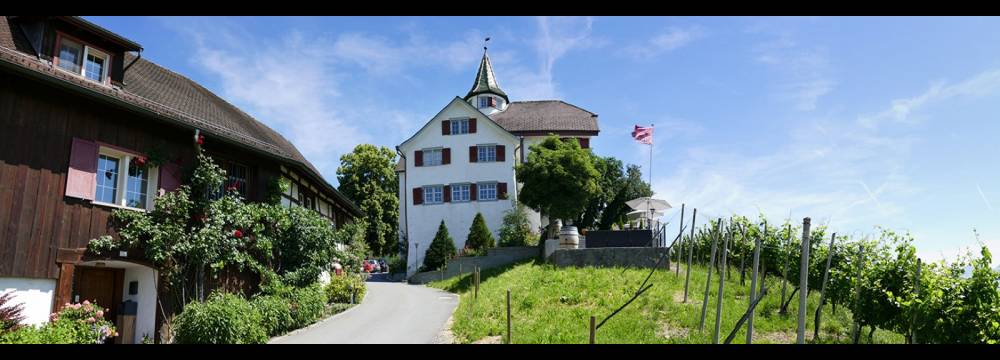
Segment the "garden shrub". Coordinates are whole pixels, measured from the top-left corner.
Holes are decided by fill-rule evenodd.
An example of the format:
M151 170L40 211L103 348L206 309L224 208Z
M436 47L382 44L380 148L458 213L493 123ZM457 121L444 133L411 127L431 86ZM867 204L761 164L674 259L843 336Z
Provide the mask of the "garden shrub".
M531 226L526 211L526 207L519 202L515 207L506 211L503 218L501 227L499 231L499 246L530 246L535 245L538 238L532 231Z
M442 220L435 236L427 250L424 260L424 269L427 271L436 270L442 267L447 260L455 256L456 252L453 240L450 236L447 228L443 220Z
M0 335L0 344L101 344L109 337L118 336L112 323L103 318L105 309L101 308L95 304L91 304L88 300L75 305L68 303L58 312L51 315L50 322L41 326L22 326L16 330Z
M356 291L355 303L360 303L366 292L366 284L359 276L348 274L349 275L337 276L332 277L330 283L326 285L325 292L329 302L334 303L350 303L352 290Z
M286 298L289 302L289 306L293 323L293 327L297 329L308 325L322 317L327 301L326 295L323 290L317 283L310 286L302 288L296 288L287 293Z
M11 304L13 297L13 291L0 294L0 334L16 330L20 327L20 322L24 320L25 316L22 314L23 310L23 304Z
M279 296L269 295L262 295L254 298L251 303L261 317L261 322L266 331L269 336L277 336L293 329L294 322L291 313L290 305L288 300Z
M470 227L466 242L466 247L475 250L482 250L493 247L496 245L493 237L485 223L485 220L481 213L477 213Z
M391 274L406 273L407 269L407 260L404 256L395 255L386 259L386 263L388 266Z
M199 344L243 344L264 343L268 340L267 333L262 321L261 314L244 298L240 295L220 292L215 292L204 302L193 302L186 305L182 313L178 315L173 325L175 333L174 338L176 343Z

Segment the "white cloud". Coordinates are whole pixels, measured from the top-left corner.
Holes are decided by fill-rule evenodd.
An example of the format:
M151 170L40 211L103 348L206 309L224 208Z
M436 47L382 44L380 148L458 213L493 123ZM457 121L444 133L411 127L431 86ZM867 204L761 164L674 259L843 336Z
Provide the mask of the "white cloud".
M683 27L672 27L640 44L635 44L627 46L624 50L626 54L639 59L648 59L669 52L687 45L705 36L705 32L703 28L698 26Z
M912 123L916 121L910 117L917 110L936 103L957 97L980 97L992 94L1000 89L1000 70L988 70L956 84L949 85L944 81L937 81L931 84L924 93L910 98L902 98L893 100L888 108L876 114L861 116L858 121L863 125L871 127L887 121L892 121L898 123Z
M606 45L607 41L592 35L593 25L593 19L589 17L537 17L536 22L538 29L538 35L529 41L536 52L538 60L538 66L533 69L522 65L513 58L502 59L492 58L495 69L502 67L504 73L498 73L498 77L505 79L501 85L512 98L529 100L558 99L562 97L554 77L554 68L557 61L571 51L601 47Z
M773 69L778 75L777 85L778 90L775 96L780 100L792 103L797 110L806 111L815 110L819 99L834 90L838 83L830 76L831 68L827 54L822 47L803 47L796 43L789 32L781 32L775 38L757 45L753 49L755 60Z

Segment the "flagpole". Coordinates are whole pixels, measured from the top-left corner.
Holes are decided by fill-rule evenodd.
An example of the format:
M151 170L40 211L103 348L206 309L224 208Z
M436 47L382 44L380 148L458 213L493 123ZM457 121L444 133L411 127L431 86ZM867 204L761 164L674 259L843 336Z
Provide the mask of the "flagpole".
M650 144L649 168L649 185L652 192L652 167L653 145L653 140L652 138L653 134L653 130L654 124L651 124L650 131L650 141L649 146ZM648 225L650 229L652 229L653 211L648 204L649 200L647 200L647 208L649 208L650 216Z

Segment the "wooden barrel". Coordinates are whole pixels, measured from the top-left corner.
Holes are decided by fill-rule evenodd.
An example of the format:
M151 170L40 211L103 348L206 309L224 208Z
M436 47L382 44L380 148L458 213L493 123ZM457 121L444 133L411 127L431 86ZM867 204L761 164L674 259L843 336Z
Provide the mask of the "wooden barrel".
M563 226L560 230L559 236L560 244L560 248L578 248L579 242L579 234L577 228L574 226Z

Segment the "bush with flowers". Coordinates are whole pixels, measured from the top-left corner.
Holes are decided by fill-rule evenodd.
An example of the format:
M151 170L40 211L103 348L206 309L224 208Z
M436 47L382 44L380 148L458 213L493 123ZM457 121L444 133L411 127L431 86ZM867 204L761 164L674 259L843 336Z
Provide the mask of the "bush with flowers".
M85 301L81 303L67 303L59 312L51 314L49 323L39 326L22 326L18 330L4 334L0 339L0 344L103 344L107 339L118 335L114 325L103 317L106 310L95 303Z

